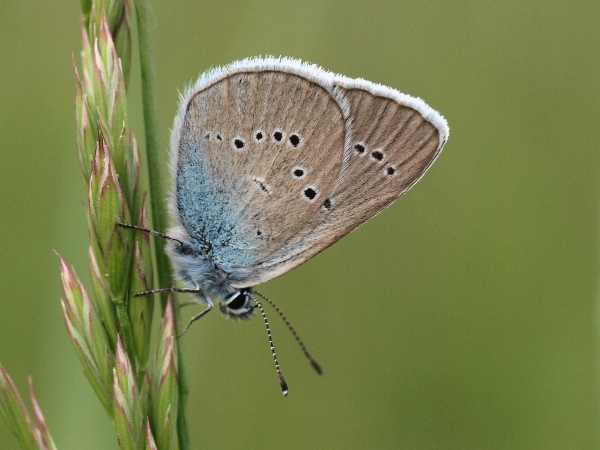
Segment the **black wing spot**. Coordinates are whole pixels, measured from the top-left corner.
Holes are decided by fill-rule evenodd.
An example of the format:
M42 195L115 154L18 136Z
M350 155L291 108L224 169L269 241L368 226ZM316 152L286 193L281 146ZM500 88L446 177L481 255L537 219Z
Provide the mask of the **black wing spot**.
M288 139L290 144L293 148L298 148L301 142L301 138L298 134L294 133L295 134L291 134Z
M307 171L304 167L300 166L297 166L293 167L291 172L294 177L298 179L302 179L306 177Z
M332 201L328 198L324 201L323 206L326 209L330 209L332 205L331 202Z
M362 156L365 154L366 149L365 145L361 143L358 143L354 145L354 150L357 155Z
M233 139L232 144L235 150L242 150L245 146L245 141L244 139L240 137L237 137Z
M273 139L278 142L281 142L283 138L283 132L280 130L275 130L272 135Z
M209 138L210 140L211 134L210 132L209 132L207 132L204 137L204 138L208 140Z
M261 230L257 230L256 234L257 236L261 236L262 235L262 231Z
M390 177L395 175L397 174L397 170L395 167L391 166L387 166L385 169L385 174Z
M312 201L316 198L318 194L317 190L314 187L310 186L312 187L307 187L303 192L305 197L310 201Z
M264 139L264 133L260 130L259 130L255 132L254 138L256 142L262 142Z
M380 162L385 158L385 154L380 150L374 150L371 152L371 156L375 161Z
M221 134L217 134L216 138L218 139L216 140L222 141L222 137Z

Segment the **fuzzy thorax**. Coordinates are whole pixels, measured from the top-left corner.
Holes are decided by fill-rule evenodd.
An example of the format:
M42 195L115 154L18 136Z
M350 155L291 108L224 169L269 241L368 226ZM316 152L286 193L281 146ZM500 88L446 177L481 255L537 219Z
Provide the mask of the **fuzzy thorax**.
M238 290L232 287L229 281L229 274L218 266L213 260L210 242L200 237L191 237L181 225L169 229L169 235L178 241L171 240L167 243L166 250L174 267L176 275L181 282L188 286L201 289L203 293L210 297L223 299Z

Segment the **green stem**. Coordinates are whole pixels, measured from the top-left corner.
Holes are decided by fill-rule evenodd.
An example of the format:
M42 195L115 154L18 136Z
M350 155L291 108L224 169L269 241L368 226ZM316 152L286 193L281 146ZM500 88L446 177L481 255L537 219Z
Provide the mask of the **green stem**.
M161 158L159 132L156 103L156 93L152 55L148 24L148 0L139 0L135 1L139 43L143 103L147 159L151 210L154 230L165 232L167 223L166 210L163 200L165 196L164 180L162 175L165 165ZM189 435L187 426L186 409L188 390L188 386L183 354L182 342L178 340L177 350L178 354L179 394L177 421L177 427L179 446L180 450L186 450L190 449ZM155 247L159 286L166 287L171 285L172 272L164 250L164 241ZM181 325L180 309L178 303L174 301L176 328L179 332ZM167 295L161 297L162 310L165 311Z
M155 79L147 17L147 0L137 0L136 5L136 10L139 40L141 71L142 95L147 158L150 199L153 226L156 231L165 232L167 223L164 201L165 193L163 170L166 166L162 160L163 155L160 144L157 110ZM171 281L171 270L164 249L164 242L156 240L161 243L157 247L156 255L159 285L163 287L169 286ZM166 305L166 293L162 302L163 312Z

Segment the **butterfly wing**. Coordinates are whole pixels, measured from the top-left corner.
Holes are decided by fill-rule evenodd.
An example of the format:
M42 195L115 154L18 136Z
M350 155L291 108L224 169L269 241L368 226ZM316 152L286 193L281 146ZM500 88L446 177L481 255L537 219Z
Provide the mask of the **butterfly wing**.
M438 156L448 137L448 129L445 120L422 101L400 93L394 90L365 81L340 78L338 84L350 106L352 125L352 141L346 150L349 154L340 180L331 196L332 208L330 214L315 227L316 232L339 238L348 233L385 208L414 185L424 174Z
M247 285L258 284L288 271L310 258L353 230L388 206L420 179L439 154L448 136L448 127L443 117L420 100L400 93L392 89L363 80L354 80L338 76L334 82L335 87L349 103L352 133L345 149L344 166L334 188L326 198L323 207L311 217L309 222L281 247L267 256L248 273Z
M335 242L386 207L418 181L440 152L448 136L447 122L422 101L364 80L352 80L294 60L253 59L242 61L203 76L183 98L172 136L173 159L175 167L173 214L176 223L191 237L208 241L211 245L214 262L227 273L232 287L239 288L256 285L289 271Z
M177 225L182 226L190 237L210 242L214 262L237 282L245 284L254 267L304 229L319 210L325 196L333 190L342 170L347 129L347 108L339 93L333 92L329 74L293 61L281 60L250 60L205 75L187 94L182 101L172 140L175 168L173 216Z

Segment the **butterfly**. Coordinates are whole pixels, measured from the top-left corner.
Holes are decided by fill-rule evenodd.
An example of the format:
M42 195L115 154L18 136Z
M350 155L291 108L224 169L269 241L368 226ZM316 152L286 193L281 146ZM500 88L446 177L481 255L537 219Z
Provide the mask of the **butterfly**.
M178 291L195 292L208 308L192 318L190 325L213 308L212 299L218 299L222 313L233 318L250 318L258 305L270 331L258 295L274 306L270 300L254 290L255 286L290 271L334 243L388 206L418 181L440 153L450 133L445 119L421 100L365 80L348 78L290 58L250 58L205 73L182 96L171 136L172 180L169 208L173 225L167 233L167 251L180 281L191 288ZM315 369L320 370L281 311L275 307L291 329ZM270 340L282 390L288 392Z

